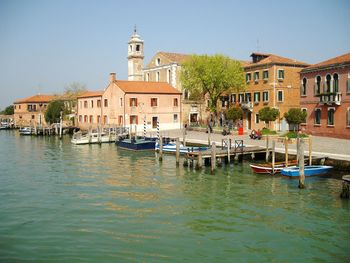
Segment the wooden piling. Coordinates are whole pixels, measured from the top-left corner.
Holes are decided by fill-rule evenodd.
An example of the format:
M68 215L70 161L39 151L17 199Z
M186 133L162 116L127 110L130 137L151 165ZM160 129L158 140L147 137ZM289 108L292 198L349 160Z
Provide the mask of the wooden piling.
M267 163L269 159L269 135L267 135L266 140L266 159L265 157Z
M309 164L311 167L312 163L312 135L309 135Z
M196 167L197 170L201 169L203 164L202 153L199 151L197 160Z
M304 139L301 138L299 141L299 147L298 145L299 151L298 149L299 157L299 188L301 188L301 189L305 188L305 183L304 166Z
M231 144L231 139L227 139L227 155L228 165L230 162L230 158Z
M288 157L288 138L287 135L284 139L285 149L285 166L288 167L288 160L289 162Z
M176 165L179 166L180 158L180 142L179 138L176 138Z
M163 138L161 135L159 138L159 161L162 161L163 159Z
M347 198L345 199L349 198L350 194L350 175L344 175L342 178L343 182L342 183L342 191L340 195L341 198Z
M183 146L186 147L186 129L184 126L183 131Z
M208 147L210 147L211 143L211 136L210 129L208 129Z
M272 174L275 174L275 140L272 140Z
M214 174L216 167L216 146L215 142L212 142L211 151L211 173Z

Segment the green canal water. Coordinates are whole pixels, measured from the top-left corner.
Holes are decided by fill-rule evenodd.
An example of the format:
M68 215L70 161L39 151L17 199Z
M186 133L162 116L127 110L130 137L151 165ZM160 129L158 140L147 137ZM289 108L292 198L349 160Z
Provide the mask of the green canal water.
M350 262L350 202L339 198L342 181L330 178L306 178L307 190L297 189L297 181L283 178L252 174L248 164L219 168L214 176L206 169L199 172L183 167L176 168L174 156L166 156L160 164L153 153L140 153L120 150L114 145L75 146L71 144L68 137L61 141L53 137L20 137L16 131L0 131L0 262Z

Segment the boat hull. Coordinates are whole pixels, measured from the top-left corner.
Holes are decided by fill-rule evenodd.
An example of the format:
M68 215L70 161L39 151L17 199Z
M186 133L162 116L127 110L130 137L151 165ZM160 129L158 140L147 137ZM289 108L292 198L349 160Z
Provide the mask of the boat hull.
M126 140L120 140L116 141L116 145L121 148L129 150L139 151L154 150L155 146L155 141L141 140L139 140L133 141L129 139L124 139Z
M249 166L252 168L252 169L254 173L261 174L273 174L272 167L266 166L264 166L254 165L253 164ZM275 167L274 169L274 173L280 173L283 168L284 167Z
M324 174L329 172L333 167L331 166L324 166L318 165L320 166L315 165L313 166L305 166L304 169L304 175L307 176L311 176ZM294 177L299 177L299 167L288 167L290 168L286 168L282 169L281 174L285 176Z
M206 147L186 147L182 145L180 145L180 150L179 148L180 154L185 154L189 152L196 152L205 150L209 149ZM163 152L174 153L176 153L176 144L167 144L163 145ZM161 150L160 149L158 142L155 146L155 150L157 151Z

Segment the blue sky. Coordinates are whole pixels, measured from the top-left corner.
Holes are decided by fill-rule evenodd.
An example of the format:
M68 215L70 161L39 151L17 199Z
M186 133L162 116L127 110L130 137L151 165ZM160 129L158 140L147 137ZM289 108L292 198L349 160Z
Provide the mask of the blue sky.
M61 93L66 85L75 82L83 83L91 90L103 89L107 84L109 72L116 72L119 79L127 79L127 44L136 23L139 33L145 42L145 64L158 51L186 53L209 54L221 53L237 59L248 60L251 52L256 51L271 53L311 63L315 63L350 51L350 0L268 1L235 1L231 0L203 1L180 0L176 1L118 1L98 0L74 1L64 0L60 1L26 0L0 0L0 108L2 109L17 99L37 94Z

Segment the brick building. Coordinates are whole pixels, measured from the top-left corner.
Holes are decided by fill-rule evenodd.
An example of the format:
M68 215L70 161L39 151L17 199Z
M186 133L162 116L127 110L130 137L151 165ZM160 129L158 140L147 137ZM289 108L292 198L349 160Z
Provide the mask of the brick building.
M243 127L245 130L258 129L265 127L265 123L260 121L258 111L264 107L278 108L280 112L279 118L269 127L276 130L287 130L288 126L283 116L290 108L296 107L300 106L299 72L309 64L284 57L271 54L255 53L251 53L252 62L242 62L245 73L247 86L245 92L231 94L222 98L222 105L224 109L230 105L238 105L242 107L243 111Z
M312 65L303 69L300 73L300 88L301 86L300 98L301 108L307 112L307 118L304 127L308 133L316 135L333 137L350 139L350 52L343 55Z

